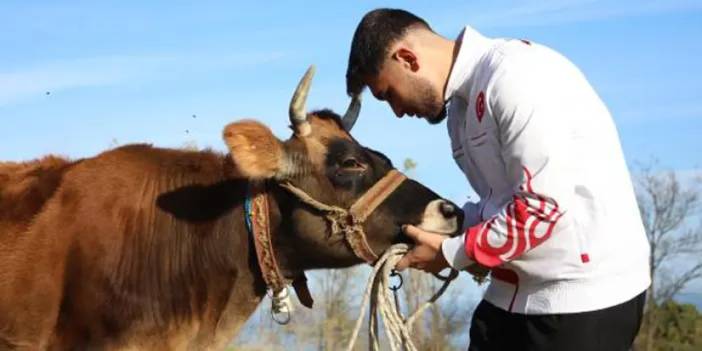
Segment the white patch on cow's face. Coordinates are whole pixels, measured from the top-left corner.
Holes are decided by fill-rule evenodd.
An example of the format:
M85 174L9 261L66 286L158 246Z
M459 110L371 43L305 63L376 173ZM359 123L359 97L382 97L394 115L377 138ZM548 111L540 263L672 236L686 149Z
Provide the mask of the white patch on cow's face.
M418 227L424 230L436 233L449 235L455 233L458 229L458 214L451 215L447 215L446 212L441 210L441 206L455 206L444 200L438 199L430 202L425 209L422 220ZM455 211L460 211L460 209L456 207Z

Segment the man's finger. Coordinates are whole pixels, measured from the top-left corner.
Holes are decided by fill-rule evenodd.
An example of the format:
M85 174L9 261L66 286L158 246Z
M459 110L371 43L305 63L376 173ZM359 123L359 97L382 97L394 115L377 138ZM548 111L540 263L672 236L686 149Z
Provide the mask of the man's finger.
M403 227L403 231L407 236L411 238L417 243L421 243L420 237L421 239L422 230L412 225L406 225L404 226Z
M412 255L411 250L409 253L405 254L397 264L396 263L395 269L398 271L402 271L409 267L412 261L411 256Z

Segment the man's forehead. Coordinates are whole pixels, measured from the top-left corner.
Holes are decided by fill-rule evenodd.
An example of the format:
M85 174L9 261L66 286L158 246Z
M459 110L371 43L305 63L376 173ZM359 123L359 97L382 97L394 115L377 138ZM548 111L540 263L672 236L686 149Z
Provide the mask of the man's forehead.
M383 92L386 88L387 84L384 78L383 79L383 74L382 70L376 75L368 75L364 77L364 81L373 95L377 99L382 100L383 96Z

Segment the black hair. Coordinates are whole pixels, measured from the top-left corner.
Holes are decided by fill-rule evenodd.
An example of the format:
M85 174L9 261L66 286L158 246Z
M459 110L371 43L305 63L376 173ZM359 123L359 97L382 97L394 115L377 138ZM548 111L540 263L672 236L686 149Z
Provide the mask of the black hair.
M405 10L381 8L368 12L362 19L355 31L352 42L346 76L347 94L352 95L360 94L364 87L363 76L373 76L379 73L390 45L404 36L411 28L422 28L432 30L425 20Z

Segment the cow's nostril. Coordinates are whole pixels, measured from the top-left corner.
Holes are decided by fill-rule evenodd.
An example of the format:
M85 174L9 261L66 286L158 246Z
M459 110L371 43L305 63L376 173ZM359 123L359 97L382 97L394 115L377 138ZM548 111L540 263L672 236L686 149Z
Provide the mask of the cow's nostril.
M442 202L439 207L439 209L442 215L446 218L452 218L456 217L458 212L458 208L453 204L449 202L443 201Z

